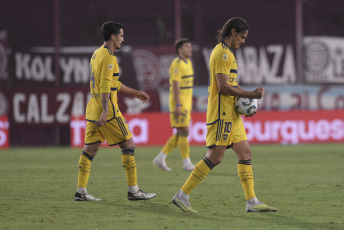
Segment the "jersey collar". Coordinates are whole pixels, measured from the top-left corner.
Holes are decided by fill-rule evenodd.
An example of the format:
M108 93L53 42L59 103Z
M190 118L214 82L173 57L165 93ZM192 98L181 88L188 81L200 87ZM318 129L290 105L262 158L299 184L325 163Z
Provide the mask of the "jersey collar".
M110 54L110 55L114 55L110 48L104 45L102 46L107 49Z
M186 63L187 63L187 60L183 59L182 57L178 55L178 58Z
M234 53L232 49L223 41L221 41L222 45L222 47L227 48L233 53Z

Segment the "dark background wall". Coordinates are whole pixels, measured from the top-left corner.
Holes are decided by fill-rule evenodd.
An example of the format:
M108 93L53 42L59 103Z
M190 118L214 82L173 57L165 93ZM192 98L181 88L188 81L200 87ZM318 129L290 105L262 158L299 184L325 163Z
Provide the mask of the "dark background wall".
M94 45L100 43L99 28L104 21L113 20L123 23L126 29L126 43L133 45L144 45L171 44L174 40L174 0L147 0L116 1L110 0L87 1L67 0L59 0L60 15L61 45L69 46L78 45ZM295 26L295 1L277 1L273 0L255 1L229 1L181 0L182 20L182 35L190 38L200 45L210 45L215 42L216 32L227 19L234 16L239 16L245 18L251 27L249 38L249 43L270 43L276 41L289 42L294 40ZM8 1L2 0L0 10L0 29L8 28L10 45L23 46L47 46L53 44L54 32L53 24L54 16L54 0L34 0L29 1L21 0L14 0ZM344 36L344 1L336 0L306 0L304 4L304 29L305 35L321 35Z
M36 54L43 60L50 55L55 61L54 53L33 53L31 47L55 47L56 35L54 26L56 22L55 17L58 16L59 42L60 47L96 47L102 44L100 33L100 28L103 22L111 20L121 22L124 26L125 40L124 45L130 46L136 49L143 48L161 55L166 52L172 56L171 49L175 40L175 0L137 0L123 1L105 0L89 1L61 0L57 1L51 0L0 0L0 31L6 31L7 35L6 41L7 53L9 59L8 68L8 77L0 80L0 94L3 90L9 102L8 108L10 119L12 123L10 133L12 141L16 140L18 145L27 144L28 132L36 132L31 139L31 143L35 144L44 142L49 145L58 143L69 144L69 127L67 122L61 124L55 121L48 125L42 125L40 130L33 131L38 125L28 123L24 126L20 124L15 124L12 115L12 97L24 91L26 103L21 103L21 111L26 111L27 103L31 92L41 98L40 90L44 90L43 95L48 91L54 90L49 96L48 114L55 114L60 105L54 95L63 92L68 92L72 99L76 90L82 91L86 96L88 89L88 81L71 84L56 84L52 82L43 82L21 79L16 76L15 59L15 53L31 54L30 65ZM202 48L212 48L216 43L216 33L228 18L238 16L246 19L250 26L249 34L246 45L257 48L277 44L285 47L290 45L296 54L296 44L296 0L281 1L271 0L256 1L192 0L181 0L181 36L190 38L195 46L193 58L196 74L195 85L203 86L207 84L207 71ZM303 5L303 36L325 36L344 37L344 1L338 0L304 0ZM118 52L118 56L121 60L126 78L122 79L124 83L136 88L140 86L136 80L131 52ZM78 54L78 60L84 60L88 62L90 53ZM159 100L152 110L159 111L160 107ZM61 57L66 59L74 57L64 53ZM152 92L159 99L159 94L156 90ZM70 103L67 114L73 109ZM280 64L278 76L283 68ZM38 106L43 106L40 100ZM51 71L55 71L54 65Z

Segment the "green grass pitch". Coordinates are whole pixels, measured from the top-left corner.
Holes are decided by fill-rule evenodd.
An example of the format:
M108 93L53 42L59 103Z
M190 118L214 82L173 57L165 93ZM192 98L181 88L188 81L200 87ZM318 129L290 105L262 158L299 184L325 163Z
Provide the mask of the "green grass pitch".
M88 191L95 196L104 199L100 202L75 202L73 199L76 188L77 176L77 163L82 150L63 147L39 148L16 148L0 151L0 229L170 229L317 229L344 229L344 144L310 145L283 146L275 145L252 145L253 157L253 167L255 179L255 191L258 198L267 204L279 208L277 213L245 213L244 195L236 171L236 157L232 150L227 150L224 159L191 194L190 202L194 209L198 210L199 214L185 214L171 203L171 198L180 188L190 174L182 170L182 161L178 150L173 151L167 159L167 163L174 171L165 173L151 163L153 159L161 147L137 147L135 152L138 171L139 186L146 191L157 193L157 197L147 201L128 201L125 175L121 165L121 153L119 148L102 148L95 158L92 165ZM207 148L191 146L191 159L195 164L204 157Z

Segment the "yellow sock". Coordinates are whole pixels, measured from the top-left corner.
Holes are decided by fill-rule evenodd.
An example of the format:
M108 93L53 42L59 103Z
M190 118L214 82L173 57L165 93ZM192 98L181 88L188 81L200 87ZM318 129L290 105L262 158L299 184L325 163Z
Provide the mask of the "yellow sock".
M190 149L188 139L187 141L188 137L187 136L183 136L179 135L178 137L178 141L177 144L180 150L182 158L183 159L189 158Z
M256 197L254 190L254 181L252 168L251 159L247 160L239 160L238 163L238 175L240 179L242 186L243 189L245 194L246 200Z
M78 175L78 182L77 187L80 188L86 188L88 183L90 173L90 169L93 158L93 155L83 150L82 154L80 157L78 165L79 170Z
M162 152L166 154L167 155L173 150L174 150L177 145L177 142L178 138L177 134L174 134L174 135L170 137L168 141L166 143L162 150Z
M196 164L194 168L189 177L181 189L184 193L189 194L190 194L193 189L203 180L215 165L207 158L205 156L205 158Z
M128 186L136 186L137 184L137 171L134 154L134 148L129 148L127 149L123 149L122 152L122 165L125 171L126 176L127 180Z

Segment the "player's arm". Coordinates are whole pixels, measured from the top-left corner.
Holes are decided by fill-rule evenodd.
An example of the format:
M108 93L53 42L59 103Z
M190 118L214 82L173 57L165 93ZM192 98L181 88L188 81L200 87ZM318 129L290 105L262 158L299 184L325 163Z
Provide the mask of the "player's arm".
M173 81L173 86L172 84L173 90L173 92L174 100L176 104L175 103L175 108L174 112L176 116L182 115L181 114L181 109L180 92L180 82L178 81Z
M264 88L260 87L257 88L253 91L246 91L240 88L239 86L237 87L232 86L228 84L229 76L229 75L221 73L216 73L216 80L218 89L220 93L227 95L235 96L239 97L254 98L259 99L263 96L265 92Z
M94 123L97 127L101 127L101 126L105 125L108 115L109 108L110 90L111 81L108 77L102 76L100 82L100 86L101 102L103 111L102 112L99 120Z
M150 99L149 95L145 92L144 91L136 90L127 86L122 83L120 87L119 92L128 94L132 95L143 102L144 103L145 103L150 100Z
M102 114L101 115L99 120L94 123L97 127L101 127L101 126L105 125L107 119L109 108L109 103L110 93L101 93L101 102L103 110Z
M99 85L101 97L102 111L101 115L98 121L97 120L94 124L98 127L104 126L107 120L109 109L109 104L111 88L111 84L113 73L113 69L112 69L116 60L112 57L109 57L104 59L101 73L100 82L100 87Z

